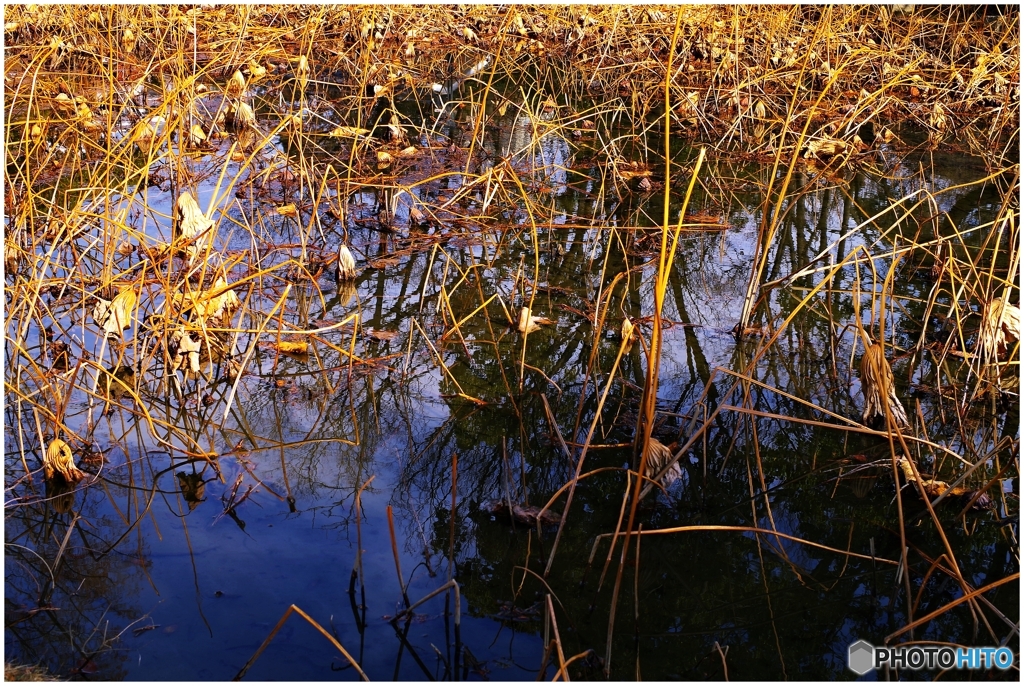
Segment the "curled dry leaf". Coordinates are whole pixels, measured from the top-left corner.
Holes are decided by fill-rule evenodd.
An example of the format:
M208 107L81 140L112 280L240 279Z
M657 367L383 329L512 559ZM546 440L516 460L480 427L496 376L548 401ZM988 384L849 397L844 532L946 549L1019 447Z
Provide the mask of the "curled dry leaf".
M847 151L847 144L843 141L831 139L818 140L810 141L807 145L804 155L805 158L813 158L819 160L828 160Z
M19 272L22 260L22 251L13 239L7 237L4 242L4 262L6 274L15 275Z
M620 333L621 339L630 342L634 339L635 333L635 326L630 318L626 317L623 321L621 326Z
M251 106L243 101L229 103L224 113L224 118L227 125L236 129L241 129L251 127L256 125L256 116Z
M397 153L398 157L407 158L414 157L417 152L416 146L408 146Z
M982 323L979 339L981 349L988 360L994 360L999 355L1005 353L1009 345L1021 338L1021 312L1020 308L1009 303L1004 302L1002 298L995 298L985 306L982 316Z
M521 311L517 327L520 333L528 334L539 330L542 325L549 325L554 323L554 320L544 317L533 316L529 307L523 307Z
M44 477L48 481L58 476L68 483L77 483L87 475L76 467L70 446L61 439L52 439L46 451L43 462Z
M377 151L377 163L379 168L384 169L390 167L394 159L392 155L385 151Z
M287 203L276 208L277 213L282 216L291 217L298 217L298 211L294 203Z
M251 80L257 80L267 75L267 69L260 64L254 61L253 61L248 64Z
M240 70L236 70L228 82L225 89L225 93L228 97L235 98L241 97L244 94L246 86L246 82L244 77Z
M201 341L193 339L192 335L182 327L172 333L168 341L168 349L172 351L171 362L172 370L185 369L187 374L190 370L193 374L200 374L200 361Z
M209 232L215 223L201 211L198 204L190 192L184 190L179 197L177 202L178 218L177 231L183 240L190 242L186 249L189 255L193 259L205 250L206 246L210 239Z
M357 275L355 261L353 256L346 244L342 243L339 248L338 258L337 275L338 280L345 281L350 281L355 279Z
M191 311L197 322L203 324L209 321L215 321L226 327L230 325L232 316L241 307L241 302L233 289L229 287L224 277L217 278L212 288L207 291L197 294L183 293L175 293L172 297L172 302L178 311L184 314Z
M133 367L126 365L119 365L102 372L102 383L101 387L106 398L111 401L118 401L124 398L132 397L130 392L134 389L136 378L136 373Z
M189 144L193 147L202 147L208 139L206 134L201 125L195 123L191 128L189 134Z
M107 301L101 298L97 298L98 301L93 311L93 318L97 325L103 327L106 337L120 337L123 330L130 327L132 315L138 298L133 288L129 286L122 289L112 301Z
M665 445L652 436L648 445L647 457L645 471L645 476L652 479L665 468L673 458L673 453L671 448ZM680 479L682 474L678 462L675 462L660 482L666 487Z
M414 226L422 226L427 225L429 221L425 213L417 207L410 207L410 223Z

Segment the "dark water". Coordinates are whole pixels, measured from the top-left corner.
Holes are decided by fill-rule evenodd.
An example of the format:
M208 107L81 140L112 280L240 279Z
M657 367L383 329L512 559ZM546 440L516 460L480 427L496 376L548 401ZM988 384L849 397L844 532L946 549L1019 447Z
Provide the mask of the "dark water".
M344 232L361 267L353 289L280 271L255 278L249 307L268 313L290 284L281 319L311 345L304 359L275 354L271 336L238 335L235 351L256 349L228 408L229 383L186 380L181 399L160 376L144 377L141 392L156 423L152 429L126 409L102 418L83 392L70 397L67 422L97 421L92 441L106 455L100 478L63 508L45 497L40 476L26 482L17 445L26 440L31 470L39 465L35 426L8 387L6 407L5 644L7 658L100 680L227 680L241 670L292 603L334 635L371 679L534 679L554 628L545 619L549 592L565 659L593 650L573 663L572 678L600 678L620 547L600 584L609 538L620 511L646 364L640 344L628 349L605 403L582 472L611 467L579 482L550 574L541 582L555 536L491 513L499 501L541 506L572 477L580 450L565 455L544 409L544 398L565 441L583 443L614 360L622 317L650 317L662 195L603 191L592 148L551 135L525 154L522 126L510 115L487 143L493 158L475 173L509 158L543 213L534 234L520 204L477 188L445 227L409 228L410 192L366 189L333 201L346 207L345 223L327 218L305 236L308 259L331 254ZM889 455L887 439L788 421L784 417L842 423L777 392L782 391L842 417L859 419L862 404L853 351L854 267L842 268L827 291L799 313L753 369L754 384L732 388L765 339L731 335L740 316L770 167L709 162L690 210L712 217L680 237L667 296L655 435L666 443L686 438L720 406L752 407L761 417L723 409L682 461L682 479L643 501L637 518L645 531L695 525L754 526L878 559L856 558L774 536L738 531L687 531L631 539L616 614L611 673L615 679L722 679L724 650L729 679L847 679L846 647L859 638L877 644L907 623L908 602L892 562L901 558L892 469L848 470ZM830 181L810 168L797 176L779 237L769 252L766 280L783 279L822 254L818 267L841 260L859 244L880 256L891 246L892 213L852 230L913 190L935 192L935 206L919 208L898 230L923 242L990 223L1002 201L992 184L943 190L985 176L980 164L938 160L924 175L890 151L880 158L888 176L846 170ZM895 311L887 320L899 395L912 414L920 410L929 439L967 457L991 456L971 482L984 483L1017 450L1018 404L973 408L961 432L947 416L957 410L935 390L947 380L932 355L904 353L918 342L932 261L922 250L897 266ZM1016 530L998 525L1016 496L994 487L995 510L956 519L957 506L939 512L964 578L976 588L1019 570ZM307 622L293 614L245 676L247 680L357 679L342 655ZM242 198L227 210L215 242L228 255L257 250L263 267L303 257L297 224ZM921 590L929 562L944 549L920 502L904 491L916 618L941 607L963 594L947 575L935 572ZM914 638L988 646L1011 631L991 609L978 627L964 605L925 625ZM438 156L417 158L397 180L423 201L440 204L461 186L464 163ZM822 278L820 271L772 290L754 325L776 328ZM531 291L537 261L534 313L557 320L526 338L510 327L500 301L514 318ZM443 593L416 608L411 623L388 621L405 607L453 578L461 589L460 625L456 627L453 595ZM1013 581L985 595L1012 622L1019 621L1019 586ZM188 459L168 423L217 456L219 467ZM952 482L963 469L942 453L924 451L921 461ZM72 306L54 309L54 319L76 326L88 349L100 348ZM860 265L861 320L870 322L871 269ZM284 136L268 160L270 166L295 159L297 143ZM973 230L954 249L973 259L987 230ZM612 287L612 306L601 332L588 318ZM150 205L170 215L171 193L156 186L146 191ZM150 215L143 231L168 239L170 224ZM213 197L216 175L198 187L201 208ZM295 190L272 180L270 194L285 201ZM392 232L380 229L379 206L393 211ZM389 507L393 515L400 578L389 535ZM243 264L230 272L236 281L258 271ZM189 162L199 170L221 164L208 156ZM696 153L680 146L678 165L691 164ZM879 256L874 265L882 280L892 261ZM420 184L445 164L451 174ZM355 313L359 321L330 329Z

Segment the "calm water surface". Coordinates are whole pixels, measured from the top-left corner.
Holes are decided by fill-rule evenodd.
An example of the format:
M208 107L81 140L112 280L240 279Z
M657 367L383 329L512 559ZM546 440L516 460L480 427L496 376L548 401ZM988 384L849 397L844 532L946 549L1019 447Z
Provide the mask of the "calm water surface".
M19 430L31 441L36 429L8 389L5 425L7 480L5 602L7 657L97 679L228 680L242 668L293 603L335 636L372 679L534 680L545 656L545 594L550 593L566 658L594 649L572 676L600 678L618 549L601 584L607 537L588 564L597 535L615 530L626 486L622 469L605 471L580 482L546 585L540 581L555 536L492 513L500 501L540 507L572 477L579 451L565 455L543 407L545 397L564 439L582 444L615 356L621 318L650 316L657 232L611 230L658 225L662 195L602 195L583 147L549 136L533 153L512 159L521 171L533 164L534 200L548 212L533 238L522 210L491 212L491 220L422 229L408 227L411 195L365 189L345 199L345 222L326 217L306 247L309 259L329 255L345 233L362 271L352 287L338 286L330 275L291 281L281 320L311 346L305 358L276 354L273 336L237 336L235 352L254 351L229 408L230 383L185 382L181 399L164 378L145 376L140 393L159 422L152 430L125 408L102 418L84 393L71 396L68 422L97 421L92 440L106 457L99 479L64 508L47 499L40 479L20 482ZM714 644L728 648L729 679L847 679L846 646L860 638L877 643L907 622L894 567L770 537L737 532L693 532L644 538L627 556L614 640L612 676L618 679L719 679L723 664ZM898 561L900 540L891 472L870 469L842 479L844 469L888 455L885 439L784 421L777 415L833 421L771 389L779 389L844 417L860 418L861 389L851 362L854 268L842 269L827 294L801 312L757 366L748 405L765 415L757 420L724 410L682 462L682 479L642 503L638 519L645 530L700 524L760 526L842 550ZM718 406L744 403L727 372L743 370L760 346L759 337L733 338L754 253L767 168L712 162L690 207L712 224L682 234L669 286L656 434L666 443L687 438L693 416L702 421ZM891 217L845 236L866 218L921 186L935 192L985 175L972 161L938 159L924 176L892 155L887 178L846 171L833 183L809 170L798 176L782 232L769 253L767 279L782 279L824 253L820 266L844 257L859 243L884 254ZM358 678L339 652L308 623L292 615L245 676L257 680L341 680ZM227 208L215 243L228 255L257 251L263 268L303 256L295 220L257 211L242 192ZM1018 570L1016 545L996 521L1004 512L968 516L959 523L950 511L943 521L965 577L977 587ZM963 450L937 393L934 357L898 353L894 365L902 402L920 412L932 440ZM642 348L636 344L625 355L596 427L595 445L630 443L646 371ZM927 230L971 229L993 219L1001 198L988 186L937 193L934 211L920 210L901 227L912 236L925 216ZM901 304L887 321L890 340L905 350L918 341L931 261L900 263L895 288ZM917 639L990 644L962 607L929 624ZM533 312L556 320L526 341L509 325L498 299L473 314L495 292L515 316L533 287L535 255L540 266ZM820 278L818 273L773 290L754 323L776 326ZM1019 436L1017 405L973 416L979 445ZM268 313L290 284L284 268L237 290L248 306ZM461 585L461 624L456 632L453 595L443 593L416 608L411 623L388 621L404 608L452 579ZM914 616L937 609L960 595L958 587L936 574ZM184 428L220 465L188 460L161 421ZM463 181L456 173L413 188L420 200L442 203ZM591 449L583 471L630 464L628 447ZM521 145L521 125L510 119L488 143L496 159ZM83 325L81 304L53 312L94 353L100 344ZM941 549L934 529L919 516L908 523L907 540L930 553ZM987 596L1013 622L1019 617L1018 586L1012 582ZM606 329L596 333L589 317L609 287L615 289ZM170 225L155 213L139 220L145 234L169 239ZM170 215L171 194L158 186L145 191L150 205ZM485 188L458 210L471 217L489 211ZM407 170L409 185L437 170L437 162L425 158ZM379 230L377 211L394 211L393 231ZM213 194L215 177L198 188L203 209ZM583 384L595 339L597 376ZM393 517L400 578L389 534L389 507ZM872 291L870 270L862 266L860 289ZM269 191L285 199L290 189L273 180ZM243 264L230 273L235 281L255 272ZM915 589L928 567L915 557ZM360 324L330 328L356 313ZM221 163L209 157L189 162L199 167ZM891 261L878 259L879 280ZM284 139L277 150L299 153ZM981 239L968 232L965 250ZM679 165L695 155L681 148Z

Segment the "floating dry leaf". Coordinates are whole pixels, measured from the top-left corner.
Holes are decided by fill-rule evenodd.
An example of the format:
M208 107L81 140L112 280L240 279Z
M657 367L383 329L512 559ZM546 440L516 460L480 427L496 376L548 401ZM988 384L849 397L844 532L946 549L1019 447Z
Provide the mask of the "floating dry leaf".
M291 217L298 217L298 211L294 203L287 203L276 208L277 213L282 216Z
M376 340L385 342L392 340L398 336L400 332L394 331L387 331L376 329L365 329L364 331L367 336Z
M308 354L308 343L305 341L296 341L280 340L282 341L277 341L276 346L279 351L285 354L303 356Z

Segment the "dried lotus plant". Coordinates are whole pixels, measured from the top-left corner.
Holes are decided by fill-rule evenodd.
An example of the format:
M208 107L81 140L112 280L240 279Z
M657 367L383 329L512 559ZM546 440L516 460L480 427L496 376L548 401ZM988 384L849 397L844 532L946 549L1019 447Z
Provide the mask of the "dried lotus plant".
M192 333L187 331L184 327L180 327L171 334L168 340L168 350L172 351L171 358L171 367L174 371L184 369L186 374L190 372L196 375L200 374L200 354L202 346L201 341L193 338Z
M215 321L224 326L229 326L233 315L241 305L241 301L223 276L219 276L212 287L206 291L198 293L175 293L171 298L171 302L177 311L183 314L191 313L195 321L204 325L209 321Z
M1009 345L1020 340L1021 326L1021 311L1019 307L1006 302L1001 298L995 298L985 306L982 315L982 323L979 335L979 345L984 359L991 361L1006 353Z
M652 436L649 440L645 470L645 476L652 480L673 460L673 453L671 448ZM668 471L660 481L666 487L679 480L682 474L677 460L671 466Z
M546 317L534 316L529 307L523 307L521 310L517 328L520 333L528 334L539 330L541 326L553 324L554 320Z
M190 244L186 247L186 251L192 261L205 251L210 239L210 231L214 225L213 221L202 212L198 204L190 192L184 190L179 197L177 203L177 234Z
M69 445L62 440L54 438L50 443L46 451L43 462L44 477L48 481L58 477L62 479L67 483L77 483L87 475L76 467L72 451Z
M906 412L896 393L893 373L880 343L873 340L862 357L860 365L860 377L865 406L862 415L862 421L868 425L878 418L885 422L886 412L885 408L887 404L898 427L908 427L909 423Z
M137 296L132 286L128 286L121 289L111 302L99 298L93 312L93 318L97 325L102 327L107 337L120 337L124 329L129 328L132 322L132 317L137 301Z
M354 258L348 247L343 242L339 248L338 256L337 277L338 281L351 281L356 278L357 272Z

